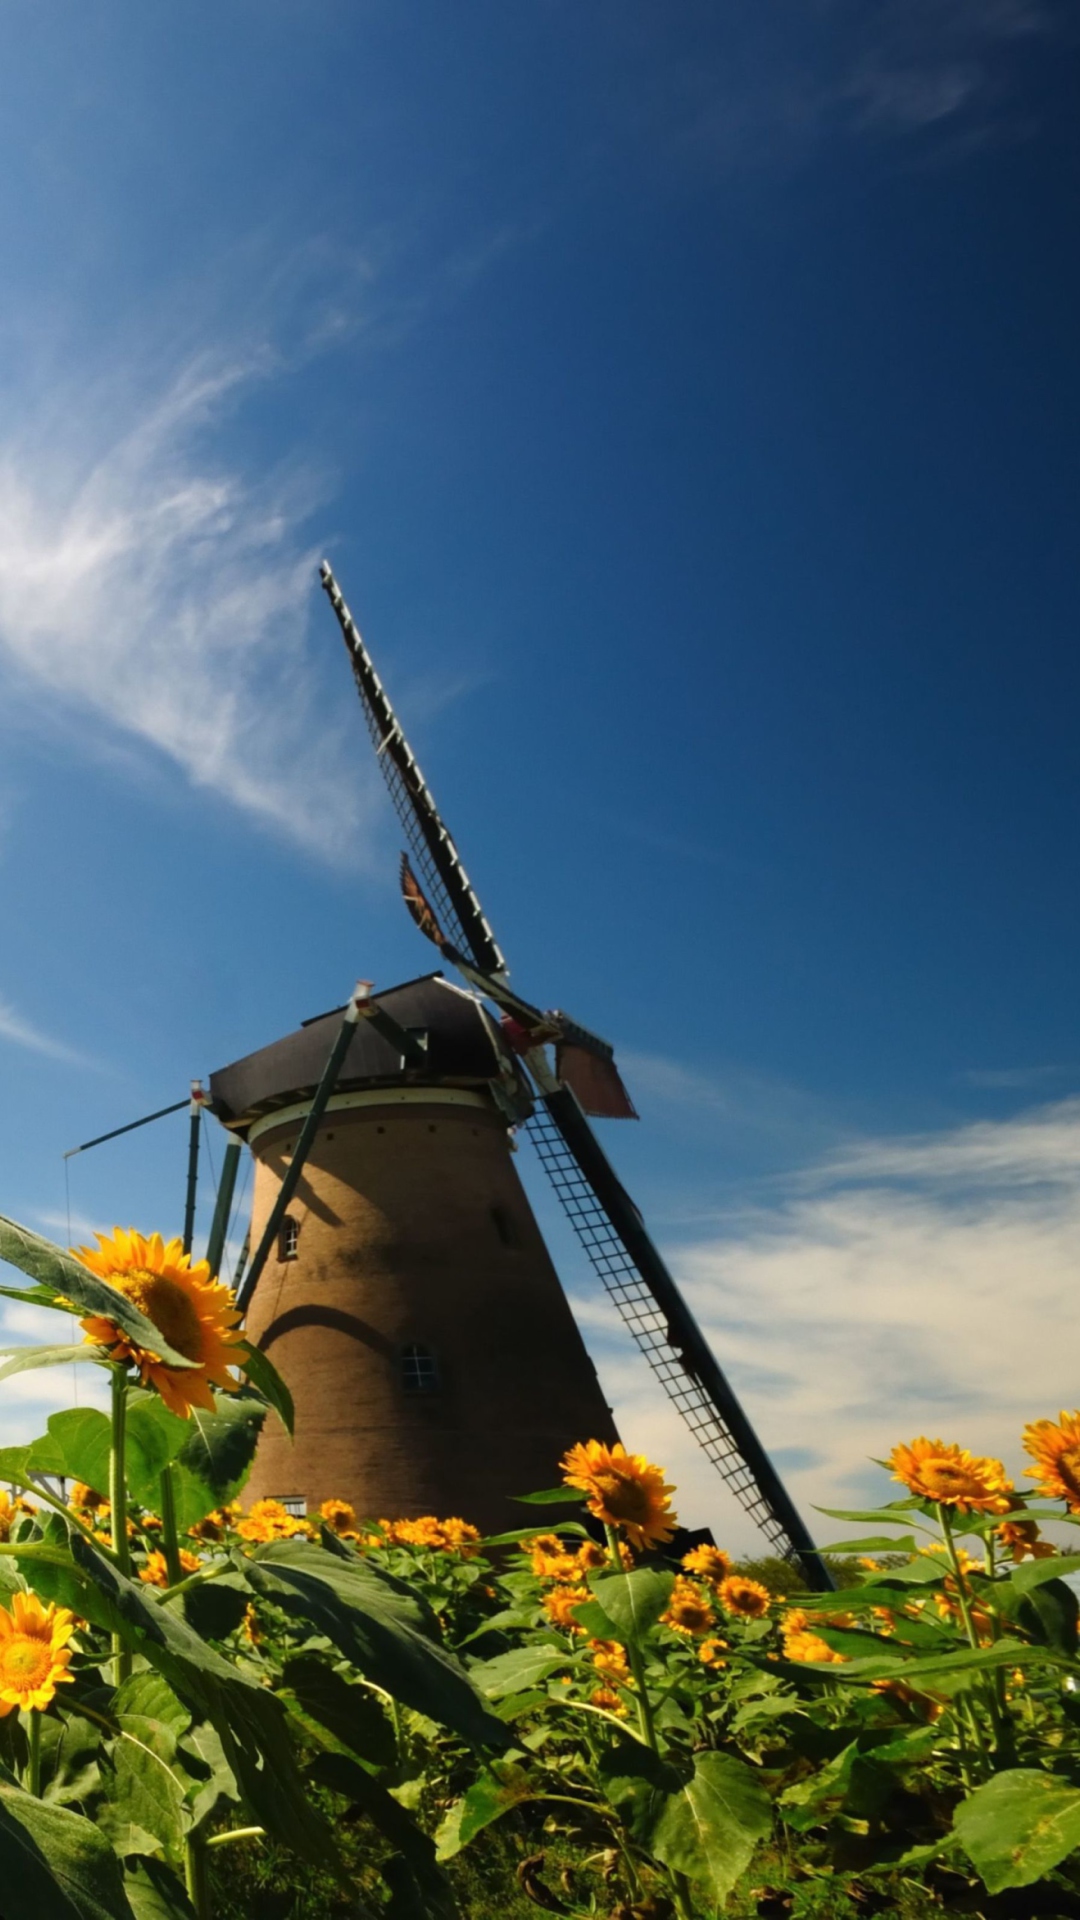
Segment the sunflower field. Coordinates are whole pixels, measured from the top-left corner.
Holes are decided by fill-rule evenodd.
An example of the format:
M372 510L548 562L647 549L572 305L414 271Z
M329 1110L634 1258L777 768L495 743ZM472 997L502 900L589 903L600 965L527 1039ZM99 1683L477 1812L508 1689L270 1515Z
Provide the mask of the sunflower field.
M635 1920L888 1914L1080 1915L1080 1682L1073 1555L1043 1537L1044 1524L1080 1524L1080 1413L1035 1421L1024 1434L1034 1488L1017 1490L998 1461L925 1437L894 1448L889 1462L902 1496L876 1511L830 1514L859 1532L824 1543L839 1591L818 1595L782 1562L738 1567L720 1547L701 1544L674 1560L674 1490L644 1458L588 1440L568 1451L559 1487L522 1495L522 1528L483 1540L465 1517L362 1518L342 1499L301 1520L273 1501L240 1504L262 1423L293 1418L287 1392L267 1359L244 1342L228 1290L172 1243L120 1232L75 1256L0 1218L0 1258L19 1271L0 1292L81 1320L81 1342L7 1350L0 1373L73 1362L107 1370L111 1409L57 1412L34 1443L0 1451L0 1685L0 1913L4 1920L363 1920L508 1920L538 1912Z

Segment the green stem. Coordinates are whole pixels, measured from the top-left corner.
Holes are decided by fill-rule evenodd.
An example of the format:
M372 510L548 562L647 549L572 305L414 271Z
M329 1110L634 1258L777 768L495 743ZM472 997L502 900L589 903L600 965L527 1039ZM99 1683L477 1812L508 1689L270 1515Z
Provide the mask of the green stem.
M29 1793L36 1797L40 1797L41 1789L41 1723L42 1715L39 1710L31 1709L29 1731L29 1755L27 1771L27 1786Z
M162 1524L163 1544L169 1587L177 1586L183 1578L177 1525L174 1476L171 1463L163 1469L160 1484L160 1508Z
M972 1650L977 1652L981 1649L971 1610L967 1581L961 1569L948 1510L938 1502L937 1511L956 1588L958 1602L967 1637ZM996 1744L1001 1746L1004 1730L993 1681L988 1686L984 1683L981 1691L987 1706ZM985 1765L989 1770L990 1760L982 1730L970 1702L964 1700L970 1725Z
M204 1847L199 1837L190 1832L185 1838L185 1888L192 1908L197 1920L210 1920L209 1888Z
M253 1826L210 1835L204 1842L206 1848L213 1848L233 1843L264 1838L266 1830L260 1826Z
M627 1641L626 1650L631 1671L635 1684L635 1693L641 1736L644 1742L655 1752L659 1751L645 1677L645 1669L641 1651L633 1641ZM616 1530L609 1522L605 1527L613 1569L617 1571L622 1566L619 1537Z
M124 1369L118 1365L112 1367L111 1422L111 1442L109 1472L109 1485L113 1550L119 1572L126 1577L130 1577L130 1552L127 1534L127 1499L125 1455L127 1392L127 1381ZM131 1672L132 1656L121 1634L114 1633L112 1637L115 1683L120 1686Z

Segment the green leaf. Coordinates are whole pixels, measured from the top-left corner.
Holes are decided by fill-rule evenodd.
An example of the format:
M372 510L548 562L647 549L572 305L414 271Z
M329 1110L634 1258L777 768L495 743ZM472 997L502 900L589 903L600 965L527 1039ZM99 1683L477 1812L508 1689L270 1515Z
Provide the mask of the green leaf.
M1008 1578L1008 1585L1017 1591L1026 1593L1044 1582L1080 1571L1080 1554L1070 1554L1025 1561L1013 1568Z
M489 1700L500 1700L535 1687L554 1673L574 1664L578 1657L544 1643L522 1646L473 1665L470 1670L470 1679Z
M455 1730L469 1743L506 1745L505 1729L488 1711L468 1674L455 1657L433 1639L437 1629L431 1613L408 1588L355 1558L345 1561L305 1542L281 1541L262 1548L241 1564L253 1588L294 1617L305 1620L327 1636L366 1677L408 1706Z
M151 1858L139 1862L134 1871L129 1871L125 1879L125 1890L136 1920L197 1920L194 1911L174 1870L164 1862Z
M440 1863L452 1858L482 1830L502 1815L532 1797L535 1790L526 1772L514 1762L495 1762L481 1772L464 1794L448 1809L435 1834L436 1856Z
M697 1755L692 1778L664 1803L649 1843L652 1853L664 1864L703 1885L716 1903L724 1900L749 1863L756 1846L772 1829L772 1806L767 1792L748 1766L730 1754L710 1752Z
M819 1507L814 1509L826 1516L848 1522L890 1524L908 1526L912 1525L912 1512L921 1509L919 1500L914 1498L890 1504L882 1508L870 1510L848 1510Z
M16 1788L0 1782L0 1867L4 1920L132 1920L132 1911L124 1891L121 1866L108 1841L89 1820L68 1810L42 1801Z
M424 1903L420 1910L431 1920L452 1920L456 1910L448 1884L437 1862L433 1842L412 1819L405 1809L355 1761L346 1755L325 1753L318 1756L311 1768L311 1775L317 1782L346 1797L359 1807L407 1861L417 1882Z
M122 1736L114 1742L111 1773L103 1772L108 1804L97 1813L97 1824L108 1834L119 1852L147 1851L145 1844L135 1847L130 1843L133 1829L151 1837L155 1847L176 1858L182 1841L185 1785L174 1767L175 1741L163 1725L134 1715L121 1718Z
M596 1600L615 1629L615 1635L620 1641L641 1644L668 1604L674 1583L674 1574L648 1568L606 1574L594 1574L589 1577L589 1585Z
M191 1803L191 1819L193 1830L204 1825L219 1814L223 1802L234 1807L241 1797L234 1774L228 1763L220 1737L209 1722L203 1721L182 1736L178 1745L188 1771L195 1776L188 1790Z
M199 1719L209 1719L219 1734L229 1764L254 1815L270 1832L314 1861L341 1872L330 1831L305 1792L292 1752L284 1707L269 1690L246 1679L238 1669L194 1633L174 1607L157 1602L145 1585L124 1578L80 1532L71 1532L71 1566L57 1571L79 1588L74 1607L94 1624L118 1632L157 1670ZM39 1559L20 1562L40 1591L45 1570Z
M26 1346L10 1349L0 1349L0 1353L10 1355L0 1367L0 1381L19 1372L59 1365L84 1363L103 1364L102 1354L99 1348L83 1344Z
M392 1765L396 1756L396 1744L393 1726L377 1696L368 1688L347 1681L323 1660L314 1655L302 1655L286 1661L282 1674L282 1685L294 1694L303 1710L363 1760L377 1767Z
M585 1497L581 1490L562 1485L557 1487L521 1496L511 1496L516 1503L543 1506L562 1504L582 1504Z
M54 1714L43 1715L41 1725L41 1757L43 1798L58 1805L68 1805L85 1801L96 1789L98 1782L98 1755L102 1742L102 1729L76 1712L68 1712L61 1718Z
M679 1792L681 1784L679 1773L652 1750L628 1734L621 1734L601 1753L597 1765L598 1778L605 1795L631 1833L648 1846L660 1815L670 1796Z
M857 1539L838 1542L818 1547L816 1551L823 1554L873 1554L883 1550L892 1553L906 1552L914 1555L919 1549L914 1536L909 1534L895 1538L885 1535L872 1535Z
M154 1391L129 1390L125 1426L125 1475L130 1495L139 1504L157 1513L161 1504L161 1477L165 1467L175 1457L190 1436L190 1423L172 1413Z
M251 1383L278 1415L290 1436L293 1436L295 1419L293 1400L288 1388L273 1363L263 1351L244 1341L236 1349L243 1357L243 1369Z
M1049 1774L1029 1769L1011 1769L998 1774L974 1791L955 1811L953 1831L992 1894L1013 1887L1026 1886L1043 1878L1080 1845L1080 1791Z
M517 1529L491 1536L486 1536L481 1543L483 1548L514 1544L535 1539L537 1535L537 1523L529 1527ZM560 1536L568 1535L580 1538L590 1538L587 1530L580 1522L560 1521L549 1522L546 1531Z
M250 1590L238 1575L227 1573L212 1580L193 1587L183 1594L181 1602L185 1619L202 1638L223 1639L238 1628L245 1615L250 1598Z
M157 1354L171 1366L185 1369L197 1364L170 1346L159 1329L116 1289L106 1284L60 1247L0 1215L0 1258L30 1275L49 1296L42 1301L38 1293L30 1297L66 1312L76 1312L80 1317L103 1316L129 1335L136 1344Z
M187 1438L175 1456L174 1479L178 1527L185 1531L211 1511L233 1499L247 1480L266 1413L265 1403L251 1395L214 1392L215 1411L211 1414L200 1408L193 1408L187 1425Z
M55 1474L83 1482L99 1494L107 1495L109 1486L109 1463L111 1444L111 1425L104 1412L89 1408L74 1408L54 1414L47 1420L47 1436L31 1445L29 1461L30 1470Z

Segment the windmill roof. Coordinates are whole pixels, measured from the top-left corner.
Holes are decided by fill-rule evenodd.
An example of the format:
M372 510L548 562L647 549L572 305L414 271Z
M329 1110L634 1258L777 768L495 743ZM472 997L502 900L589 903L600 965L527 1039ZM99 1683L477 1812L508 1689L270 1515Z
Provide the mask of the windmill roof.
M402 1027L427 1034L428 1062L423 1069L402 1069L400 1054L367 1021L360 1020L335 1085L342 1092L385 1084L390 1086L437 1084L474 1085L490 1081L500 1070L491 1029L473 997L436 972L371 996ZM338 1033L343 1007L305 1021L297 1030L211 1074L210 1090L214 1113L230 1128L243 1134L254 1121L269 1112L313 1096Z

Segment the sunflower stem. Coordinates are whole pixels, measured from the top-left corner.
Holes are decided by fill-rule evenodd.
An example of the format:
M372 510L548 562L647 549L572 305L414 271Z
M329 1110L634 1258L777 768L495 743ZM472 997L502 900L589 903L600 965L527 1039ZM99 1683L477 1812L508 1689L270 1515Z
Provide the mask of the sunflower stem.
M197 1920L211 1920L210 1902L206 1854L200 1837L190 1831L185 1839L184 1865L185 1887L189 1901Z
M36 1797L40 1797L41 1789L41 1722L42 1716L39 1710L31 1709L29 1717L29 1754L26 1779L28 1792Z
M956 1589L958 1602L967 1637L972 1650L977 1652L981 1650L971 1608L968 1585L961 1567L947 1507L937 1502L937 1512ZM1004 1731L992 1681L990 1686L982 1688L997 1745L1001 1745ZM985 1765L989 1766L990 1760L982 1730L970 1702L965 1701L969 1716L969 1723Z
M634 1684L641 1738L655 1752L659 1751L646 1682L644 1661L639 1647L631 1640L626 1643L626 1650ZM622 1565L619 1535L615 1527L608 1521L605 1528L613 1570L618 1571Z
M160 1507L162 1524L163 1546L169 1587L177 1586L183 1578L183 1569L180 1557L173 1469L170 1462L163 1470L160 1483Z
M130 1576L130 1552L127 1531L127 1501L125 1451L127 1396L127 1378L123 1367L115 1364L111 1370L111 1441L109 1471L109 1485L113 1550L120 1573L126 1577ZM120 1686L131 1672L132 1657L122 1634L114 1633L112 1637L115 1683Z

